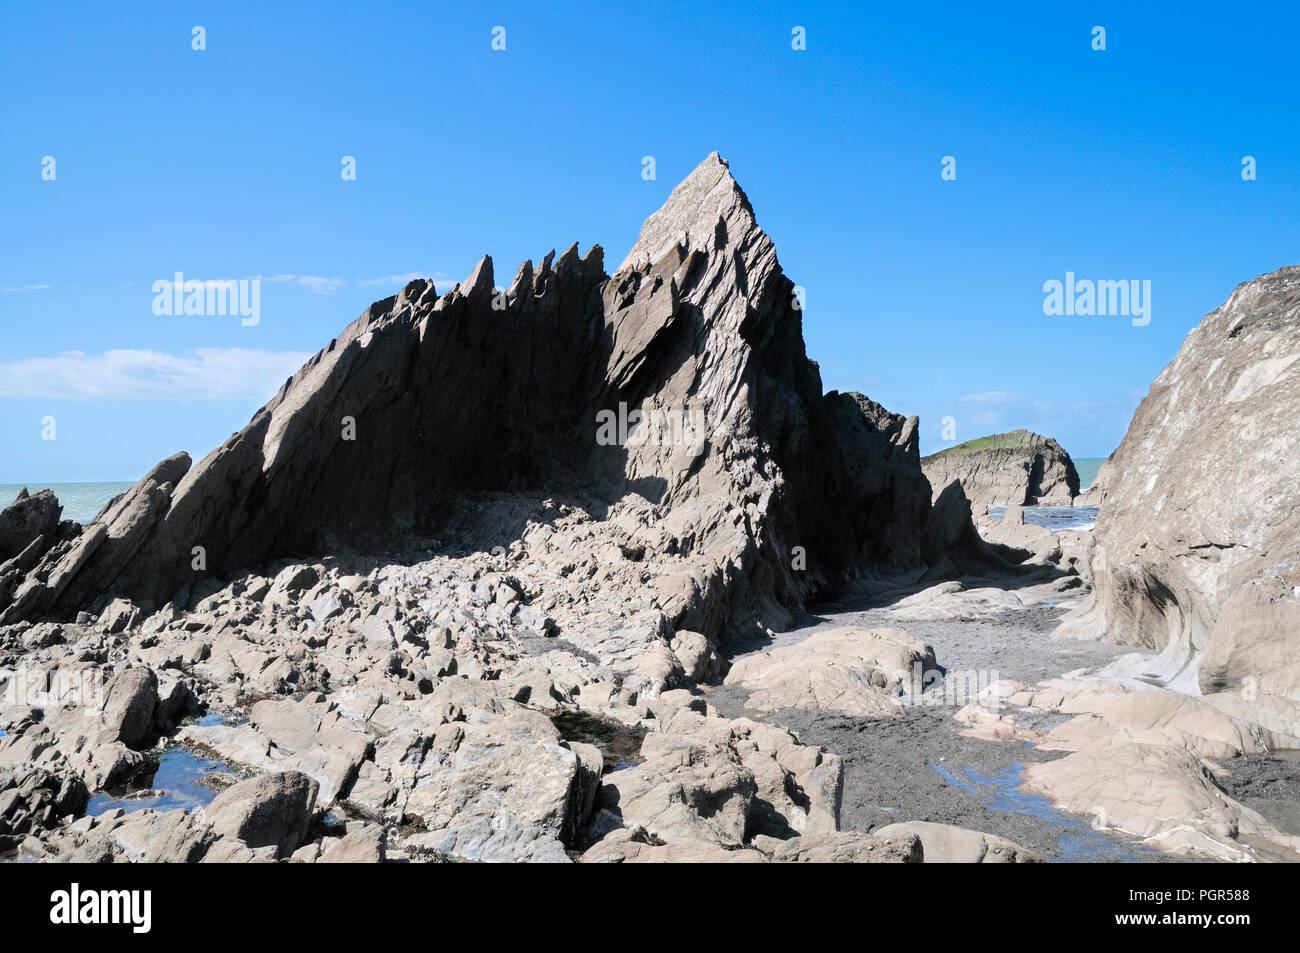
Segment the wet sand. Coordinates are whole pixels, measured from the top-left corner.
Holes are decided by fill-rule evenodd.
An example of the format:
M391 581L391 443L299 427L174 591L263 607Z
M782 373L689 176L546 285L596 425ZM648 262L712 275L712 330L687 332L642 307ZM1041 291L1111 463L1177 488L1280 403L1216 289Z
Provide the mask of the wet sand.
M1022 765L1063 757L1065 753L1044 751L1020 741L991 741L960 736L952 707L912 707L900 718L879 720L789 709L764 715L744 708L746 692L731 685L713 688L708 699L726 717L750 717L790 728L806 743L819 744L845 759L841 827L864 832L900 821L919 820L958 825L1006 837L1036 851L1049 861L1169 862L1179 859L1145 847L1134 839L1093 830L1086 819L1054 810L1046 798L1017 791ZM1030 683L1085 668L1098 668L1132 648L1052 639L1051 634L1064 610L1057 608L1028 609L979 620L899 623L884 609L857 609L842 603L820 607L797 620L796 626L765 645L744 645L733 659L779 645L796 644L819 630L849 625L901 627L933 645L940 666L948 671L979 670ZM1066 716L1046 716L1021 723L1038 730L1047 730Z

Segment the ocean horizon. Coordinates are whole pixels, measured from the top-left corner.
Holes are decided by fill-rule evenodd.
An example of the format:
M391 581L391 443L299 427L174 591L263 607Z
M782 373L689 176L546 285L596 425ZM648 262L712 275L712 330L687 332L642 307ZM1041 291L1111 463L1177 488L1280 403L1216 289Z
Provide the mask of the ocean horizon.
M133 482L69 482L59 483L35 481L26 483L0 484L0 509L12 503L24 487L32 495L46 489L53 491L63 508L62 517L83 524L91 522L105 504L131 487Z
M35 481L26 483L10 483L0 484L0 509L12 502L24 487L32 494L48 489L53 491L63 507L62 518L74 520L82 524L88 524L112 498L128 490L134 483L130 481L77 482L52 482ZM1074 458L1074 463L1080 479L1080 489L1085 490L1090 487L1106 458Z
M1080 480L1080 491L1089 489L1094 481L1100 468L1105 462L1107 458L1072 458Z

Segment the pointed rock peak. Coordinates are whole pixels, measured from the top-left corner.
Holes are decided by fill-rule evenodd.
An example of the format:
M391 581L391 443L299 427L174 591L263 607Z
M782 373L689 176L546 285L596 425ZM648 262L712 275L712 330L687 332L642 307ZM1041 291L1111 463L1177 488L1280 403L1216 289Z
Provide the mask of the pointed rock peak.
M730 173L728 162L714 151L673 190L665 204L645 221L638 240L621 265L619 271L660 261L674 245L685 242L693 249L706 247L718 235L716 227L720 219L728 223L728 234L746 226L756 226L752 208L747 197Z
M531 260L526 260L520 265L508 291L508 296L513 299L529 293L532 287L533 275L533 265Z
M606 277L604 270L604 249L597 244L592 246L582 260L581 264L585 275L589 281L602 280Z
M490 256L484 255L470 275L459 287L459 293L467 297L473 296L477 293L491 293L494 283L493 263Z
M555 265L557 271L562 271L566 269L575 267L580 260L579 249L578 243L575 242L561 254Z
M399 294L394 309L407 305L418 307L425 302L434 300L437 296L436 288L432 279L422 278L416 278L407 283Z

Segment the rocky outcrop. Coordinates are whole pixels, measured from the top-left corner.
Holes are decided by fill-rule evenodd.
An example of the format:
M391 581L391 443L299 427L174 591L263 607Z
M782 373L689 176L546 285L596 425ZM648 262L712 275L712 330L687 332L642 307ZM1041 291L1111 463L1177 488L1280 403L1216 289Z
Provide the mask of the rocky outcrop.
M1162 650L1161 679L1185 690L1260 692L1300 698L1300 477L1295 464L1300 433L1294 422L1300 411L1300 269L1292 266L1240 285L1220 308L1205 317L1187 337L1174 360L1159 375L1137 411L1122 443L1104 469L1104 498L1096 528L1092 568L1095 590L1089 605L1062 626L1063 633Z
M0 511L0 605L7 605L25 577L56 544L75 538L80 532L80 525L70 520L60 520L62 508L53 492L47 489L32 495L24 487L11 505Z
M732 672L759 718L727 717L708 700L729 663L720 641L731 634L771 636L808 597L854 583L890 593L975 568L988 575L1013 569L976 533L958 483L934 507L917 451L917 423L855 394L823 393L817 367L805 357L795 290L723 160L711 155L648 221L627 260L608 277L599 248L526 263L503 289L485 257L467 281L440 295L426 280L376 304L302 368L246 427L196 465L183 453L162 461L78 534L59 534L0 591L1 820L23 859L99 861L590 861L919 862L923 837L839 831L844 761L758 713L788 706L895 714L914 670L938 667L930 646L896 629L852 630L756 661ZM78 816L82 794L150 785L153 746L183 746L224 764L209 780L223 792L195 809ZM207 717L176 727L187 710Z
M929 567L927 578L936 579L958 576L1003 576L1016 572L1015 562L1026 554L1004 547L996 547L981 536L973 523L972 508L960 480L954 479L937 492L922 540L922 553Z
M805 357L800 312L792 284L724 160L713 154L700 165L645 224L636 245L612 276L606 276L600 246L524 263L502 288L486 256L464 282L440 294L429 280L413 280L400 294L376 303L300 370L244 429L193 467L183 452L163 462L109 507L77 538L53 547L0 604L3 622L97 611L109 593L150 609L283 555L368 547L406 533L444 534L469 494L502 494L581 506L596 539L615 546L633 564L624 584L651 595L671 628L688 628L710 637L748 627L784 627L791 608L827 585L863 571L919 567L930 493L917 460L915 419L893 415L859 395L823 393L817 367ZM492 516L468 545L510 548L520 529Z
M13 503L0 512L0 564L12 559L21 554L42 537L52 541L58 529L62 510L53 492L47 489L32 495L23 487Z
M960 480L966 496L972 503L983 505L1069 505L1080 492L1078 475L1070 456L1055 440L1022 429L1007 433L979 438L923 458L922 467L936 494L954 480Z

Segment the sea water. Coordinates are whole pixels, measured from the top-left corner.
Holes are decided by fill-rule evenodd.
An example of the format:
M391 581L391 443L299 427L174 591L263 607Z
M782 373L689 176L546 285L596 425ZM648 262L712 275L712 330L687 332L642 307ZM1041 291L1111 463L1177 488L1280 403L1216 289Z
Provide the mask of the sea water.
M84 524L89 523L110 500L129 489L133 484L125 482L45 483L39 481L25 484L32 495L44 489L52 489L63 507L62 517ZM1044 507L1026 507L1025 522L1044 525L1053 530L1090 528L1096 518L1096 508ZM1080 490L1086 490L1090 487L1105 458L1081 458L1074 461L1080 480ZM24 485L20 484L0 484L0 509L12 502ZM1005 507L990 507L990 515L1000 520Z
M1053 862L1143 862L1160 858L1157 852L1118 832L1113 837L1094 830L1085 819L1066 814L1056 809L1047 797L1022 791L1024 765L1016 763L1003 770L985 773L973 766L966 766L960 775L937 763L931 766L945 781L983 803L987 810L1034 817L1056 831L1055 844L1059 852Z
M1100 468L1105 462L1105 458L1081 458L1073 460L1080 482L1080 491L1089 489L1094 481Z
M1022 510L1025 523L1044 526L1053 532L1087 530L1093 528L1099 511L1097 507L1037 506L1024 506ZM989 517L993 520L1001 520L1005 514L1006 507L1002 505L990 504L988 508Z
M32 495L47 488L53 491L63 508L62 517L84 524L89 523L110 500L129 489L134 484L126 482L44 483L39 481L25 484L0 484L0 510L12 503L25 486Z
M1043 506L1025 506L1023 511L1024 523L1044 526L1053 532L1088 530L1094 526L1098 513L1097 507ZM1080 491L1090 487L1106 458L1085 458L1073 460L1080 479ZM1003 519L1006 507L1002 505L989 505L988 513L991 520Z

